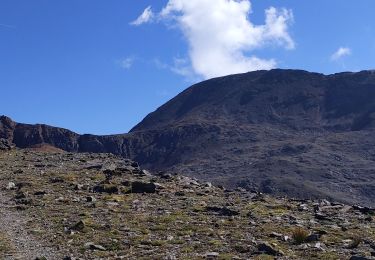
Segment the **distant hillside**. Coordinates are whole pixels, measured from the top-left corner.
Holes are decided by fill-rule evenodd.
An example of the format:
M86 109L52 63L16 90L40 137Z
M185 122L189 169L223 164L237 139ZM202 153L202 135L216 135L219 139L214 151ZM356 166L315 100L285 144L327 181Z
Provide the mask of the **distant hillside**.
M128 134L108 136L79 135L64 129L60 129L42 125L32 125L17 124L3 116L0 121L0 137L11 141L21 148L46 143L67 151L80 152L109 152L136 160L144 167L156 170L164 170L180 172L186 175L197 177L230 187L241 187L273 194L304 198L324 197L352 203L360 203L374 206L375 196L375 73L371 71L326 75L295 70L272 70L253 72L213 79L192 86L149 115Z

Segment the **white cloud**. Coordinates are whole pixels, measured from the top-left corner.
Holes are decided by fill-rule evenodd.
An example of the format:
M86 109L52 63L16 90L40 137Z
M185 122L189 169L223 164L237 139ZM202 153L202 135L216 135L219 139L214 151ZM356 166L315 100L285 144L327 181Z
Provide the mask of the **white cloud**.
M350 56L352 52L350 48L344 47L340 47L333 55L332 53L331 59L332 61L336 61L346 56Z
M124 60L120 61L120 66L124 69L130 69L132 66L134 62L134 59L132 58L125 58L127 59L122 59Z
M268 8L265 12L265 24L261 25L255 25L250 21L249 16L251 12L251 4L250 0L170 0L158 15L158 19L164 21L171 23L182 31L189 45L189 62L192 70L197 74L205 78L209 78L231 74L263 69L270 69L275 67L278 63L273 59L263 59L250 54L251 51L271 45L275 45L291 49L295 48L295 44L288 31L290 23L293 22L293 14L291 10L283 9L277 9L273 7Z
M138 18L129 24L136 26L142 25L142 24L150 22L153 19L154 15L151 6L148 6Z

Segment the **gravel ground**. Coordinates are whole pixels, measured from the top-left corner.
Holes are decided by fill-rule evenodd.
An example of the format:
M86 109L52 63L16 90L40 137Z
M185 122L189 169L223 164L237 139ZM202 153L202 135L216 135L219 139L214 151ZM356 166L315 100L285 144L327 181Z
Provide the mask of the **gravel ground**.
M34 259L38 257L45 257L48 259L53 259L60 258L58 252L56 252L36 239L33 235L26 231L24 227L28 221L30 221L28 217L22 215L18 212L14 210L14 206L12 202L0 192L0 224L2 231L6 236L11 247L11 252L7 252L7 254L3 257L10 260L15 259L23 259L27 260Z

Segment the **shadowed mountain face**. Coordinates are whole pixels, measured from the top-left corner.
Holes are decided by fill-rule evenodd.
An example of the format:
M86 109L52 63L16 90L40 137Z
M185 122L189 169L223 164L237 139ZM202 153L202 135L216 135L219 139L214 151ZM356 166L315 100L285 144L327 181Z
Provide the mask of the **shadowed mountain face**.
M148 116L127 134L107 136L79 135L64 129L55 128L43 125L31 125L17 124L5 117L0 118L0 137L11 141L21 148L46 143L67 151L80 152L109 152L133 159L154 170L170 170L197 177L230 187L241 187L251 190L258 190L268 193L307 198L327 197L351 203L375 205L375 72L343 73L326 76L321 74L292 70L271 70L254 72L213 79L192 86Z

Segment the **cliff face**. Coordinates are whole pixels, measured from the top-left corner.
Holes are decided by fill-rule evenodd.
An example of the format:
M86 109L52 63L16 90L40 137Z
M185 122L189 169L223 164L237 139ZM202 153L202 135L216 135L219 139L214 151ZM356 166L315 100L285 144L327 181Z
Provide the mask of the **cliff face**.
M40 125L34 126L14 123L8 118L2 117L0 121L0 137L10 140L19 147L27 147L40 143L47 143L67 151L78 152L107 152L131 158L139 162L144 166L156 170L171 170L208 180L231 187L240 186L250 190L258 190L269 193L299 197L330 197L348 202L357 202L373 204L375 200L375 139L374 135L375 117L375 73L371 71L326 75L293 70L271 70L254 72L213 79L192 86L149 115L127 134L109 136L79 135L64 129Z
M33 147L31 146L42 144L49 144L67 151L78 152L78 145L77 141L79 137L79 135L71 131L64 129L40 124L36 125L23 124L14 122L9 118L5 116L0 116L0 138L6 139L14 143L17 147L22 148Z
M5 116L0 116L0 138L5 139L13 143L20 148L27 148L37 146L43 144L47 144L69 152L104 152L113 153L119 155L123 155L123 149L126 151L123 147L124 137L120 135L118 136L106 136L84 135L80 135L69 130L41 124L34 125L17 123Z

